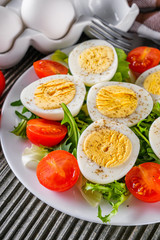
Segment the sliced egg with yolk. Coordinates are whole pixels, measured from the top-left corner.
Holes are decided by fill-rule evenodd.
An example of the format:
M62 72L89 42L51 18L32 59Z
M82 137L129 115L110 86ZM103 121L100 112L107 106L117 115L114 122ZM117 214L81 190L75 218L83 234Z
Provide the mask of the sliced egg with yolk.
M107 81L111 80L115 73L117 69L118 62L117 55L115 49L111 44L104 40L100 40L92 39L94 40L89 40L84 42L80 44L72 50L69 56L68 62L70 71L71 71L72 75L79 76L81 82L82 80L87 86L91 86L95 84L103 81Z
M121 82L116 82L110 81L112 82L105 82L97 84L91 87L88 93L87 100L87 106L90 117L94 121L101 119L109 120L124 124L130 127L136 124L141 120L145 118L149 115L152 110L153 106L153 101L150 95L145 89L134 84Z
M152 68L146 71L139 76L135 83L136 84L142 87L148 91L152 97L154 102L160 102L160 65L157 66Z
M149 130L149 141L152 149L158 158L160 158L160 117L156 119L152 124Z
M140 145L138 137L134 133L130 128L123 124L117 123L113 121L112 122L101 119L92 123L92 124L87 127L81 135L78 143L77 152L77 158L78 162L81 172L85 178L92 182L102 184L106 184L118 180L126 175L128 171L132 168L135 163L139 153Z
M82 106L85 96L86 91L85 86L83 82L79 82L77 78L69 75L55 75L39 79L26 87L25 87L21 93L20 98L24 106L33 113L42 118L53 120L58 120L58 121L63 119L64 115L63 109L61 108L61 104L64 103L66 104L73 116L76 116L79 112Z

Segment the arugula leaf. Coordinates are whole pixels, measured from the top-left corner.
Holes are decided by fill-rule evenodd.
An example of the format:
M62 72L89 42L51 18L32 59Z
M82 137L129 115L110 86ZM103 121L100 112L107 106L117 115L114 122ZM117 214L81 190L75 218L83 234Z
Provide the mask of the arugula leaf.
M80 134L93 122L90 117L86 108L86 104L84 104L81 109L77 116L75 117L75 121L77 125L80 132Z
M87 106L87 102L86 104L88 92L90 88L90 87L87 86L86 89L86 94L83 105L82 106L80 111L76 117L74 117L76 123L78 127L80 134L93 122L90 117L88 111Z
M15 111L15 114L21 119L21 123L20 121L17 126L14 126L14 129L10 132L16 135L17 136L21 136L22 138L26 138L26 130L27 122L31 119L40 118L31 112L25 107L24 106L21 113L17 111ZM16 107L14 106L23 106L23 105L19 99L18 101L13 102L9 105ZM30 117L28 117L25 115L24 115L25 113L29 113Z
M127 56L125 52L121 49L117 48L115 48L117 54L118 60L118 65L117 70L115 74L111 80L111 81L115 81L122 82L127 81L129 78L129 62L126 61Z
M76 122L74 118L65 104L62 103L62 107L64 111L64 118L61 123L62 124L66 123L68 128L68 138L63 142L56 146L52 148L48 149L48 151L60 150L64 150L72 153L76 158L77 152L77 147L80 134ZM21 137L26 138L26 129L27 123L30 119L39 118L39 117L34 114L27 109L28 108L23 107L22 112L22 113L15 111L15 113L21 120L21 122L17 125L19 126L15 126L13 131L10 131L14 134ZM18 104L21 102L17 101L13 103L12 106L24 106ZM30 118L25 115L23 114L28 113L30 114Z
M156 118L160 117L160 103L158 102L154 104L152 111L152 116L155 117L153 116L154 114Z
M51 57L52 60L55 61L62 62L63 63L67 63L68 65L68 55L63 52L59 50L56 50L52 56Z
M18 100L13 102L9 105L14 106L22 106L22 104L21 100Z
M59 144L52 148L53 152L55 150L64 150L70 152L70 148L72 144L71 142L69 143L67 143L68 139L64 142Z
M88 191L94 191L98 192L102 194L103 199L110 203L112 206L112 211L108 214L104 216L102 216L102 213L100 205L98 208L98 217L105 223L110 222L111 218L115 215L117 214L119 206L129 197L129 192L126 187L125 183L114 181L114 182L107 184L104 185L91 183L87 182L84 188Z
M160 117L160 102L159 104L158 102L154 104L152 111L148 116L148 117L142 120L136 125L132 127L131 128L131 129L138 137L140 141L140 150L136 163L136 165L138 165L145 162L155 162L160 164L160 160L154 153L150 145L149 138L149 130L151 125L154 121L156 119L159 117Z
M27 120L27 117L19 112L17 111L15 111L15 114L21 119Z
M71 143L70 150L76 158L77 152L77 148L78 142L80 135L76 122L74 118L68 108L63 102L61 105L63 109L64 113L64 117L62 121L61 120L61 124L67 124L68 130L68 138L66 142L69 143Z
M17 136L21 136L22 138L26 138L26 132L27 120L23 119L22 119L20 123L18 124L19 125L13 128L15 129L10 132L14 134Z

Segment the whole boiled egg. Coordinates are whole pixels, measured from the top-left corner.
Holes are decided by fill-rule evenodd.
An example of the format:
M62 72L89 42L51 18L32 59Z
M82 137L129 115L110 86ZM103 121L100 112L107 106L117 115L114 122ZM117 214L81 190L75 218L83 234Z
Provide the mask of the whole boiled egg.
M149 131L149 141L152 148L154 152L157 156L159 159L160 157L160 117L156 119L152 124Z
M23 24L21 18L17 15L15 11L13 11L8 7L4 7L0 5L0 53L4 53L7 51L9 51L18 35L20 35L23 30Z
M105 184L118 180L126 175L128 171L132 168L135 163L139 153L140 145L138 137L134 133L130 128L123 124L117 123L113 121L107 121L102 119L92 123L92 124L87 127L81 135L78 143L77 152L77 158L80 169L85 178L92 182L101 184Z
M89 40L84 42L80 44L72 50L69 56L68 62L70 70L72 74L79 77L80 81L83 81L87 86L91 86L95 84L103 81L107 81L111 80L115 73L116 72L118 63L117 56L115 49L111 44L104 40L100 40L92 39L94 40Z
M47 37L51 39L59 39L65 36L67 33L69 29L75 20L75 11L73 5L71 1L61 0L24 0L22 1L21 12L21 16L24 23L26 27L30 28L42 33Z
M146 71L140 75L135 84L136 84L144 88L149 92L152 97L154 102L160 102L160 65L157 66L152 68Z
M83 82L79 82L75 77L68 75L54 75L48 77L42 78L32 83L23 89L20 96L23 105L29 110L33 113L42 118L53 120L62 120L64 115L63 110L61 107L61 104L64 103L66 104L73 116L77 115L80 110L84 100L86 91L85 86Z
M87 106L89 114L92 120L95 121L99 119L104 119L117 122L122 123L130 127L136 124L141 120L145 118L149 115L152 110L153 106L153 101L150 95L145 89L134 84L121 82L115 82L111 81L109 82L103 82L95 85L91 87L88 93L87 100Z

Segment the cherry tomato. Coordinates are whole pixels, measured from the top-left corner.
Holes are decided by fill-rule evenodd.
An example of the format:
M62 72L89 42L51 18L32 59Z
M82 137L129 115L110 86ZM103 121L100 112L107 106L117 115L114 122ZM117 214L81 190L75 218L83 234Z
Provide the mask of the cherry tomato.
M5 87L5 79L3 74L0 70L0 97L3 92Z
M142 46L143 47L138 47L129 52L129 53L127 57L127 61L130 62L129 67L129 68L135 72L140 73L142 73L147 70L158 65L160 62L160 50L159 50L155 48L148 47Z
M68 72L68 68L66 67L60 63L50 60L39 60L35 62L34 61L33 66L35 71L38 77L41 78L46 77L51 75L60 74L67 74Z
M62 123L44 119L32 119L27 122L27 126L26 131L28 139L34 144L37 145L41 145L49 147L56 145L62 141L66 135L67 133L67 128L65 125L61 125L61 124Z
M125 178L127 189L137 198L145 202L155 202L160 201L160 164L155 163L151 162L147 162L134 167L128 172Z
M65 191L69 189L77 182L79 175L80 172L77 160L72 154L66 151L62 150L58 150L51 152L46 156L38 163L37 170L37 177L40 183L45 187L51 190L58 191L60 192Z

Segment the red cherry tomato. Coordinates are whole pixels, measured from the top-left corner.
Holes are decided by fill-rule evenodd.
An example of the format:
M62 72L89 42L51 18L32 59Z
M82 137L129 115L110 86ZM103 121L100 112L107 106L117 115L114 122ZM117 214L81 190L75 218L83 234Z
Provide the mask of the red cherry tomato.
M125 178L127 189L137 198L145 202L155 202L160 201L160 164L155 163L151 162L147 162L134 167L128 172Z
M46 156L38 163L37 170L37 177L40 183L45 187L51 190L58 191L60 192L65 191L71 188L77 182L79 175L80 172L77 160L72 154L66 151L62 150L58 150L51 152Z
M129 53L127 57L127 61L130 62L129 67L132 70L137 73L142 73L147 70L158 65L160 62L160 50L159 50L155 48L148 47L142 46L143 47L138 47L129 52Z
M0 70L0 97L3 92L5 88L5 79L3 74Z
M27 126L26 131L28 139L34 144L37 145L41 145L49 147L56 145L62 141L66 135L67 133L67 128L65 125L61 125L61 124L62 123L44 119L32 119L27 122Z
M38 77L41 78L46 77L51 75L60 74L67 74L68 72L68 68L66 67L60 63L50 60L39 60L35 62L34 61L33 66L35 71Z

